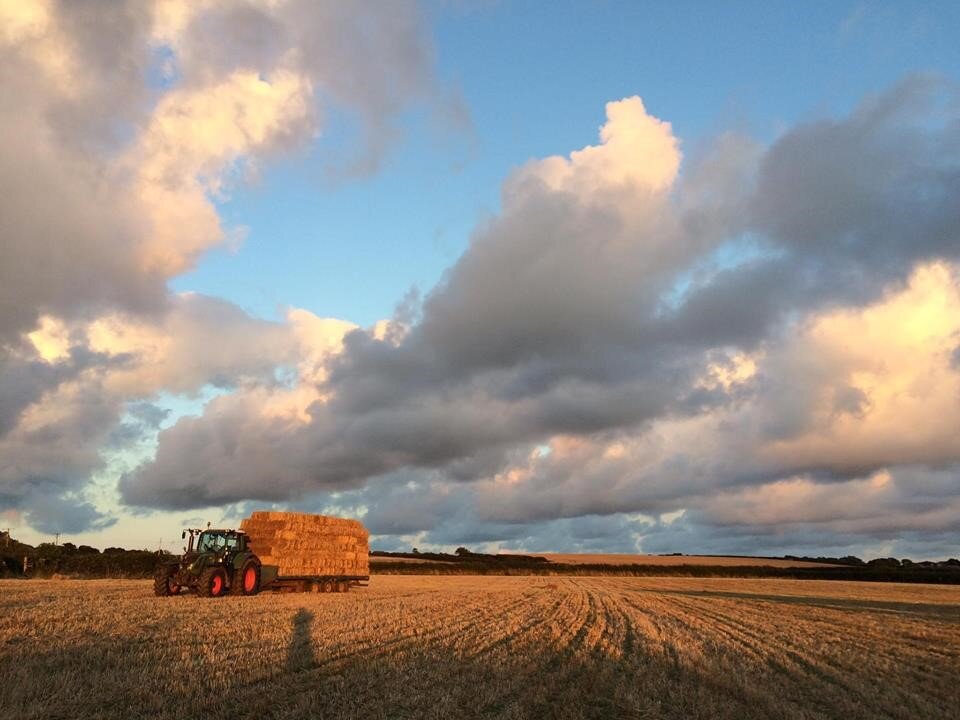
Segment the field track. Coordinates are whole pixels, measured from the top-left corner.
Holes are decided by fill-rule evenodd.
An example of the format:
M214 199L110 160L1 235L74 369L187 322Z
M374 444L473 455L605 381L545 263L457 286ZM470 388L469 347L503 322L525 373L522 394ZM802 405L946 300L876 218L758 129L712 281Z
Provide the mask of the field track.
M903 718L960 718L960 587L778 580L656 578L376 576L369 587L346 594L280 595L202 600L194 597L154 598L145 581L0 581L0 718L292 718L296 717L503 718Z

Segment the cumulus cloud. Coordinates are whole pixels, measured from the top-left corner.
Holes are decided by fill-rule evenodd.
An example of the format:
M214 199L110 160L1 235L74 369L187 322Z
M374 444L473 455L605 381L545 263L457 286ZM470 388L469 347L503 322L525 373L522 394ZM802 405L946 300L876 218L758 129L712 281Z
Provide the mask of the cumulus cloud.
M254 320L230 304L206 297L170 294L166 282L194 265L205 250L237 239L243 229L224 227L217 210L234 184L253 176L262 163L308 145L322 131L325 111L351 112L367 133L371 168L386 148L396 114L415 97L437 105L447 102L433 80L431 54L417 6L402 2L378 9L302 2L186 2L175 0L99 4L35 1L0 5L0 210L0 506L20 509L33 527L95 525L100 522L84 494L92 474L105 466L104 453L157 427L135 413L159 393L192 395L208 384L224 389L277 384L286 368L299 368L304 378L317 350L300 336L310 332L308 312L280 324ZM270 396L275 411L302 415L321 392L302 386L288 399L276 391Z
M722 391L727 401L687 417L658 420L643 431L552 441L548 452L534 452L512 472L522 474L522 483L494 478L482 483L477 507L485 517L515 521L615 511L665 512L680 507L706 507L732 487L821 487L828 494L833 484L883 471L925 464L943 468L957 465L960 455L953 429L960 420L960 376L950 365L949 354L960 316L960 290L955 272L942 263L918 268L905 287L864 308L839 310L813 316L784 336L773 338L755 356L737 356L709 365L699 385ZM843 512L836 505L799 497L791 506L796 514ZM911 472L902 477L908 495Z
M24 520L37 531L48 534L73 533L102 530L110 527L117 522L116 518L105 514L99 510L91 503L68 496L63 496L40 487L27 498L26 506L30 509L24 514Z
M156 398L160 392L190 395L211 384L225 388L275 382L276 369L305 357L288 325L253 319L226 301L189 294L170 298L171 307L159 323L117 313L89 322L66 323L48 320L0 362L0 376L4 381L0 395L0 499L4 506L24 509L27 519L41 517L31 512L44 497L45 507L90 506L83 495L93 473L105 468L109 452L121 450L156 432L166 413L142 398ZM89 512L75 517L94 518Z
M402 2L379 9L303 2L257 3L116 2L105 5L37 1L2 5L1 82L7 102L0 109L0 188L0 229L4 238L4 262L0 267L0 340L6 342L31 329L42 314L77 317L116 309L144 313L164 311L167 279L189 268L203 251L229 240L231 231L222 227L213 200L223 198L232 180L271 156L302 146L321 130L321 105L328 103L355 112L380 148L398 110L412 97L434 95L429 51L416 7Z
M476 230L466 251L418 307L414 319L390 337L359 328L345 334L342 350L328 356L320 394L303 423L281 426L262 410L265 400L249 393L219 402L216 410L163 433L156 460L123 480L127 501L168 508L251 498L306 501L317 491L357 493L376 532L404 538L523 540L539 547L528 532L583 517L633 517L619 547L677 532L655 518L686 510L685 521L736 525L720 504L783 506L776 524L809 522L807 506L816 505L824 522L845 520L843 506L887 471L897 492L864 505L868 521L835 529L843 535L920 530L906 509L916 491L908 467L952 467L960 458L954 437L960 393L954 360L960 306L957 291L957 128L935 110L954 89L917 77L863 103L847 117L813 122L787 131L769 147L727 134L680 174L680 141L636 97L609 104L598 145L525 165L504 182L502 212ZM183 480L191 468L204 467L203 483ZM255 484L259 472L274 478L267 490ZM750 537L764 535L761 513Z
M540 549L693 549L697 542L730 549L889 543L895 537L941 544L953 537L946 520L957 508L958 344L960 236L960 128L953 118L957 89L942 81L917 76L862 102L849 115L800 123L767 145L730 133L688 158L672 127L636 96L608 103L596 144L519 166L503 183L501 211L474 229L468 248L424 298L402 301L394 318L366 328L292 308L282 322L262 322L215 298L169 292L167 282L242 230L224 226L216 206L261 165L314 142L331 111L355 116L366 140L348 169L371 171L396 135L395 116L413 97L447 103L431 72L431 49L415 6L363 7L301 1L113 3L108 12L40 1L2 5L0 83L11 103L0 104L0 483L0 506L15 509L37 528L96 526L106 523L85 493L109 451L160 432L155 456L119 479L118 492L130 506L183 509L247 501L354 508L381 537L441 545L468 542ZM213 385L221 390L201 414L168 424L153 402L162 393L191 395Z

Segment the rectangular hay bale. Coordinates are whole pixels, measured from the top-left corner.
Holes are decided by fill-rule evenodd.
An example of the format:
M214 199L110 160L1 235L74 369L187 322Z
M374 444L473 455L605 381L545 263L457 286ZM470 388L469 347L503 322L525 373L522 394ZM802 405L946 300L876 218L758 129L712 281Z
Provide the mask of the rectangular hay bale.
M365 576L369 574L369 533L358 520L303 513L291 513L275 511L256 511L241 522L241 529L247 533L251 549L259 555L263 564L278 565L280 575L352 575Z

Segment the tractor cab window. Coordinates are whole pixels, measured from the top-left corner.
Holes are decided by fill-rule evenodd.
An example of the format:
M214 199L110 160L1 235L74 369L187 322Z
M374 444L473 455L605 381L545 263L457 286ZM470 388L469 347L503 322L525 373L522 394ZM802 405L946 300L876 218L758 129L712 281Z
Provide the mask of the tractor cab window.
M227 539L223 534L217 533L211 533L205 532L200 535L197 547L197 552L209 552L218 553L227 548Z

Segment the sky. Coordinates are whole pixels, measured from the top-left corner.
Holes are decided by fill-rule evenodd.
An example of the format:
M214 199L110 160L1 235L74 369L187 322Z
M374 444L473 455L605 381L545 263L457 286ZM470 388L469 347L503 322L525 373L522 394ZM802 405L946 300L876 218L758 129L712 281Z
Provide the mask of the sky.
M20 539L178 550L180 528L206 523L234 526L253 509L286 508L358 517L370 528L375 548L738 554L938 558L960 555L960 57L956 3L440 2L33 2L2 0L0 14L0 523Z

